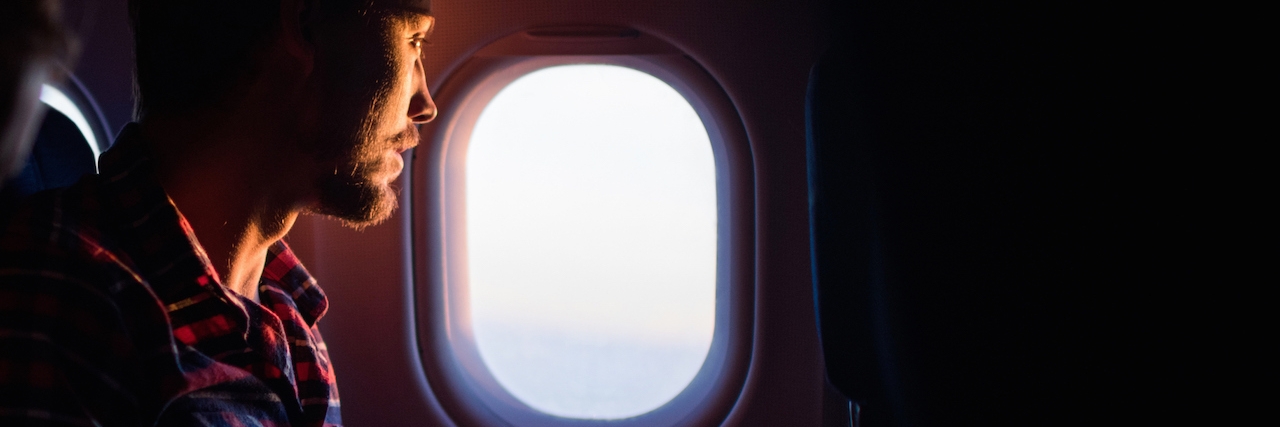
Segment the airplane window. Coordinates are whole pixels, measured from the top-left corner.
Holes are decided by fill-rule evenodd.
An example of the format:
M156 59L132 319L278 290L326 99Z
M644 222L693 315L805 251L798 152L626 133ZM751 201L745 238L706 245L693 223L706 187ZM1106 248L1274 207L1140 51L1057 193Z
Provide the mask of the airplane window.
M97 173L96 161L99 154L98 135L75 101L54 86L42 85L40 101L48 107L32 143L31 151L22 169L14 176L6 180L1 197L23 196L49 189L70 186L86 174Z
M60 113L72 122L84 138L93 154L95 164L101 153L100 146L89 122L74 101L55 87L43 84L40 99L43 103Z
M615 65L563 65L537 70L510 83L484 108L471 135L466 162L466 228L472 329L482 361L501 385L528 406L552 415L575 418L614 419L646 414L674 398L690 383L707 357L715 324L717 215L715 165L707 131L693 107L672 87L647 73Z

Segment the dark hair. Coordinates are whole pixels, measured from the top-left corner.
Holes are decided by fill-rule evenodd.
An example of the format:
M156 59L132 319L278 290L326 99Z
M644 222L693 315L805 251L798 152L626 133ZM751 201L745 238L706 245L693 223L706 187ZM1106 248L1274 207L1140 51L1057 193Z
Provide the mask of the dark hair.
M279 0L130 0L129 9L135 40L135 72L136 118L154 111L181 113L210 107L224 101L227 94L244 78L254 75L260 65L255 56L264 46L276 24L280 8Z
M213 107L227 100L227 95L244 80L257 74L262 64L258 56L269 42L279 20L280 0L129 0L129 12L135 40L135 117L140 118L149 112L183 113ZM317 13L334 12L346 16L365 16L376 0L313 0Z

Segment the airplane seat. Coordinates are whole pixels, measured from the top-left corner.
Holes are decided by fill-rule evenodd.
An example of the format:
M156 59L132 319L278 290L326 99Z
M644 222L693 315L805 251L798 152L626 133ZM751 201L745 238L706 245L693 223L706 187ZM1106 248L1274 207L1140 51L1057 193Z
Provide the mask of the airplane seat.
M19 174L6 182L3 190L8 197L21 197L45 190L69 186L86 174L96 173L94 153L80 130L70 118L51 107L44 118L26 164Z
M1142 317L1130 287L1153 279L1129 276L1130 264L1147 250L1130 250L1123 230L1157 216L1126 223L1121 212L1159 186L1129 187L1126 175L1149 158L1149 141L1168 141L1111 129L1144 110L1116 101L1114 89L1129 82L1112 76L1123 55L1112 56L1110 43L1092 44L1112 24L1080 25L1098 18L1094 9L939 2L923 5L873 0L832 8L833 41L812 70L806 109L812 282L822 351L830 383L858 404L858 422L864 426L1037 425L1124 424L1130 413L1157 416L1131 407L1148 396L1138 392L1147 383L1130 372L1128 352L1146 338L1127 324ZM1129 160L1127 149L1143 153L1141 162ZM1167 293L1141 291L1141 300Z
M849 73L848 62L829 49L812 68L806 98L806 148L810 214L810 237L816 319L825 361L828 397L824 401L824 425L891 425L892 402L888 399L886 380L892 381L891 366L882 365L885 334L883 291L875 288L884 284L874 280L874 216L867 153L854 133L859 128L841 113L849 90L845 78ZM842 415L846 421L833 421ZM862 406L872 409L864 414Z
M46 84L42 90L40 99L46 111L23 169L13 177L8 177L0 191L0 199L8 205L9 201L42 191L70 186L85 175L97 172L96 163L98 154L109 146L108 124L97 102L86 86L73 74L68 71L66 79L60 83Z

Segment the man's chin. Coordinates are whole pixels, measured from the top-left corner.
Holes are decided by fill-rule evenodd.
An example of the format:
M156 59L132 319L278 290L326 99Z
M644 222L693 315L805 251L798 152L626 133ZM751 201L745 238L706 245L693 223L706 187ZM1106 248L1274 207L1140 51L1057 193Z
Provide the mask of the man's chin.
M387 185L379 185L367 182L359 183L330 183L322 187L320 205L312 212L332 217L339 220L345 225L354 229L361 229L365 227L379 224L389 218L397 207L396 192Z

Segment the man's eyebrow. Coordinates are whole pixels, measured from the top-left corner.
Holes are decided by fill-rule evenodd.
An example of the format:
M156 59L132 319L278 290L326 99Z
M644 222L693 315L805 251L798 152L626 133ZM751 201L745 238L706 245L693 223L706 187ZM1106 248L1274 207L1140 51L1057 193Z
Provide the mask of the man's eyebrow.
M432 36L436 29L436 22L435 17L428 14L425 18L429 21L426 23L427 27L424 37L429 38Z

